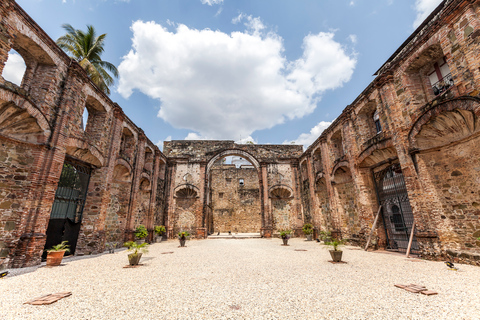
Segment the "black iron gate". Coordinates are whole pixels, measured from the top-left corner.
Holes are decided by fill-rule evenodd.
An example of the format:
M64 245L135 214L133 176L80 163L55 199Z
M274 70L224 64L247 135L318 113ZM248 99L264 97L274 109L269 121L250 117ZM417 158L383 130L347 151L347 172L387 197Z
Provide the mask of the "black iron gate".
M412 227L414 222L412 210L410 206L406 187L401 169L400 164L393 164L385 169L374 174L374 178L379 202L382 207L382 212L384 225L387 237L387 249L395 250L399 251L406 252ZM419 253L419 249L417 241L414 235L411 250L412 253Z
M64 163L61 175L55 195L55 199L53 204L47 231L47 236L45 249L49 249L54 245L61 243L63 241L67 241L70 246L70 254L74 254L82 219L82 215L85 202L91 171L90 167L74 161L70 159L66 159ZM43 257L46 258L46 252Z

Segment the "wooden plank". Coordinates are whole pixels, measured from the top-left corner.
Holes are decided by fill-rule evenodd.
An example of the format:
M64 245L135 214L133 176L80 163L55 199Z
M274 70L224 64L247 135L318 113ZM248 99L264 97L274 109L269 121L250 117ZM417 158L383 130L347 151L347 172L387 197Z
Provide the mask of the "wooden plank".
M415 227L415 222L413 222L412 227L411 233L409 239L408 245L406 253L406 257L408 258L410 254L412 244L413 240L413 238Z
M380 205L376 216L373 224L372 227L370 234L365 247L365 251L367 251L369 245L371 240L371 238L375 229L380 213L381 213L382 205Z
M438 293L434 291L428 290L427 291L423 291L420 293L428 296L433 295L437 295Z
M25 302L25 304L38 305L48 305L53 303L63 298L70 296L73 293L69 292L59 292L61 293L57 293L45 295L35 299Z

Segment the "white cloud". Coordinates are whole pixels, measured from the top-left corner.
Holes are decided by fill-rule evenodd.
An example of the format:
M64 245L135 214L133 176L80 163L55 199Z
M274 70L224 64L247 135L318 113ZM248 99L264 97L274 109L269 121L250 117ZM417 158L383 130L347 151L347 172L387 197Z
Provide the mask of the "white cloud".
M358 39L356 35L352 34L348 36L348 39L353 43L351 44L356 44L358 41Z
M172 138L173 137L169 136L163 140L158 140L156 144L156 147L157 145L162 152L163 150L163 145L164 141L171 141Z
M313 143L321 134L322 132L332 124L332 122L320 121L316 126L311 129L309 133L302 133L297 139L290 141L284 141L284 144L294 144L303 145L305 150L306 149L307 149L309 145Z
M201 1L202 4L206 4L210 6L214 5L215 4L222 4L223 2L223 0L201 0Z
M124 57L119 69L120 76L118 92L127 99L135 89L162 102L158 116L177 128L193 130L186 139L234 139L249 136L256 130L270 128L289 119L300 118L312 112L324 91L340 87L351 78L356 62L356 55L348 54L343 46L334 40L334 32L307 35L303 41L303 56L295 61L288 61L284 54L283 38L273 32L267 32L260 19L240 15L237 22L243 21L248 28L242 32L224 33L220 31L191 29L179 23L172 32L158 23L137 21L132 24L133 42L131 51Z
M418 27L428 16L442 1L443 0L416 0L414 7L417 14L416 18L413 24L414 28Z
M13 50L9 52L9 56L7 61L5 64L2 75L4 79L20 86L26 69L25 63L21 55Z
M255 139L250 136L248 136L248 137L240 139L234 142L237 144L248 144L246 143L252 144L250 143L256 144L258 143Z

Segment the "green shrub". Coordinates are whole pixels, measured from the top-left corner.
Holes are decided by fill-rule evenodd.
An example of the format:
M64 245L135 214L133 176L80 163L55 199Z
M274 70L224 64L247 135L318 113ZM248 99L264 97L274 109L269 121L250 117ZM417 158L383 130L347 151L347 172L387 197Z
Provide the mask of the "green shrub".
M145 226L143 225L138 225L134 233L136 238L141 239L146 238L148 236L148 232Z
M61 243L53 246L52 247L52 248L45 251L49 252L53 252L60 251L70 252L69 245L67 245L68 241L62 241Z
M302 227L302 231L303 231L305 235L309 235L313 233L313 225L309 223L307 223Z
M166 230L165 226L155 226L154 231L157 235L163 235L166 231Z
M279 233L280 231L280 237L283 239L289 239L290 237L290 235L292 231L288 229L284 230L280 230Z
M179 239L182 240L186 240L190 235L188 231L181 231L183 232L179 232L178 235Z

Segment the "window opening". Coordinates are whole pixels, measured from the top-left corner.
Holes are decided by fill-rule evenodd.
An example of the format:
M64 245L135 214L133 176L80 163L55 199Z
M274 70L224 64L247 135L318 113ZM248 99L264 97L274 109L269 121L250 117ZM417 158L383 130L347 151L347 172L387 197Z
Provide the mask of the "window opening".
M5 64L2 75L4 79L17 85L21 86L24 74L26 70L26 65L24 60L22 56L18 52L13 49L11 49L8 54L8 58Z
M444 92L450 88L454 84L453 81L450 70L446 61L444 57L438 61L434 63L433 67L428 74L429 79L432 86L433 91L435 95L439 95L439 94Z
M219 194L218 194L220 199L222 199L224 195L225 194L220 192Z
M86 129L89 115L87 107L85 107L84 110L82 118L82 127L85 132Z
M244 179L239 179L239 184L240 186L244 186Z
M377 110L374 114L373 118L375 126L376 132L377 134L381 132L382 130L381 123L380 123L378 111Z

